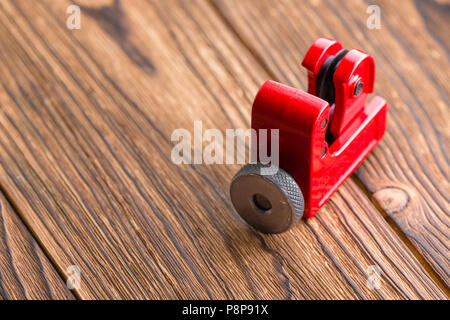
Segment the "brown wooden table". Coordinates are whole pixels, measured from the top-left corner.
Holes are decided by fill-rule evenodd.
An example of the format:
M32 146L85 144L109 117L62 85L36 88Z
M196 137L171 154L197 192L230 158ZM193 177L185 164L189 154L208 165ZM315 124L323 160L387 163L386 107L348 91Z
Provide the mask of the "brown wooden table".
M124 298L157 299L185 298L268 299L448 299L449 289L449 178L449 46L450 5L448 1L359 1L182 0L154 1L87 0L75 2L81 9L81 30L67 29L67 7L73 3L67 0L1 0L0 9L0 298L30 299L51 298L61 299ZM313 219L302 221L292 231L279 235L263 235L249 228L233 210L228 194L229 182L240 165L176 165L171 162L171 133L178 128L192 130L194 120L202 120L205 128L248 128L252 101L260 85L269 78L306 90L306 76L299 64L309 46L321 35L339 39L347 48L359 48L373 55L377 64L376 93L389 100L388 128L384 140ZM369 3L381 8L381 29L369 29L366 25ZM81 269L81 289L67 290L68 267L74 265ZM367 284L370 266L376 266L381 272L380 290L371 289Z

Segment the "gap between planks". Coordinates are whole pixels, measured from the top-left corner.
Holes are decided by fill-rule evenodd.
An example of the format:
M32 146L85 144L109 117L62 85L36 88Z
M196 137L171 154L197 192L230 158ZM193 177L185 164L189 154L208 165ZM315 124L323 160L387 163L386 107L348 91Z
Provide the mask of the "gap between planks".
M36 243L38 247L43 253L46 258L47 258L51 265L58 275L65 286L67 279L67 277L64 272L52 258L47 249L39 239L35 233L32 228L23 217L23 214L20 213L20 210L14 201L13 201L5 187L0 183L0 194L2 194L5 200L12 210L13 213L22 224L26 230L30 235ZM73 297L77 300L82 300L77 291L78 290L69 290Z
M426 271L439 286L450 299L450 290L445 284L441 277L437 274L419 251L415 247L395 222L382 208L378 201L373 197L356 174L352 174L351 178L370 200L378 211L383 217L392 229L409 249Z
M72 300L77 298L73 291L69 290L66 286L66 282L55 264L30 227L26 224L14 203L10 198L4 187L0 183L0 236L3 232L3 236L0 240L0 246L5 246L5 255L0 258L10 258L6 263L6 270L0 270L0 301L2 298L7 300L26 299L33 300L54 299L58 300L67 299ZM9 272L12 272L12 278L8 278ZM6 272L6 278L3 278L2 273L4 276ZM17 289L11 290L16 285ZM12 269L8 271L8 266Z

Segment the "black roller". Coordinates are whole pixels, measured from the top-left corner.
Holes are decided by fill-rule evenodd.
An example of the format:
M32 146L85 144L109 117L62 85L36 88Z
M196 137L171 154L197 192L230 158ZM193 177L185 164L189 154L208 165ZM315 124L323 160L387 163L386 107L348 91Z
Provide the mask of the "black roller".
M334 86L333 77L339 64L348 52L349 51L345 49L343 49L336 54L336 55L328 57L322 65L317 77L315 91L316 89L316 95L330 104L330 107L335 101L335 90Z

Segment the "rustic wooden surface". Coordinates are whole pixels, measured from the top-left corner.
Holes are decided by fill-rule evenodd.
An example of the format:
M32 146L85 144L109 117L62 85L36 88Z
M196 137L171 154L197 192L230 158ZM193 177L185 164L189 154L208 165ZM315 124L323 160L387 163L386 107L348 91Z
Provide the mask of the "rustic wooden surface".
M432 36L436 29L428 15L441 15L445 11L449 19L449 6L439 3L403 1L375 1L382 11L382 29L370 30L365 26L367 2L359 1L345 1L338 5L334 0L319 1L283 2L273 7L270 1L217 1L218 7L231 22L232 26L278 81L305 88L305 78L298 79L298 68L291 68L298 63L298 58L288 53L308 50L306 44L323 35L345 40L349 47L362 48L374 56L377 66L377 93L389 101L389 122L386 136L378 148L358 170L356 174L381 208L396 224L432 266L442 280L450 285L449 232L450 223L448 195L450 191L448 157L450 139L448 97L450 91L448 55L448 33L444 42ZM422 12L423 7L427 8L428 16Z
M448 5L443 2L377 2L382 9L382 30L365 29L367 2L350 0L338 6L334 1L289 2L251 1L116 1L112 0L78 1L82 12L82 30L66 29L66 9L72 2L64 0L0 1L0 184L16 210L4 210L12 223L5 234L32 244L22 249L7 245L11 253L0 252L0 294L5 298L71 298L63 288L68 265L78 265L82 270L81 289L73 291L77 298L167 298L380 299L444 299L448 297L449 270L448 131L448 35L443 31L448 20ZM390 102L388 131L382 143L316 216L283 235L262 235L247 227L233 210L228 197L229 181L239 166L173 165L170 160L172 130L179 128L192 129L194 120L202 120L205 128L248 128L252 98L263 81L270 78L304 89L306 78L298 63L314 39L323 35L338 38L345 46L363 48L375 57L378 68L376 91ZM382 271L381 290L371 290L367 285L367 267L377 265ZM36 261L42 261L45 277L4 277L11 269L19 275L36 269ZM17 262L7 258L19 251ZM32 246L38 254L25 254ZM35 289L47 282L42 292Z

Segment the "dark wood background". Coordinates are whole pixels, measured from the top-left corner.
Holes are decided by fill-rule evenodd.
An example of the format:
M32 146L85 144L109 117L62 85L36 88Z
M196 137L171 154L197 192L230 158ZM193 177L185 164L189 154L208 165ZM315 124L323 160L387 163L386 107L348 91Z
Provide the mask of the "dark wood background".
M0 0L0 284L0 298L58 299L127 298L152 299L190 298L261 299L448 299L449 289L449 121L449 35L450 5L448 1L361 1L182 0L102 0L73 2L64 0ZM239 165L174 165L170 160L172 131L177 128L192 130L194 120L202 120L205 128L249 128L251 104L260 85L269 78L306 90L306 76L299 63L309 47L320 35L336 38L348 48L359 48L373 55L377 64L376 93L389 101L388 129L385 138L351 178L347 180L316 217L281 235L263 235L249 228L233 210L228 193L230 180ZM81 30L66 29L67 8L72 2L81 6ZM368 4L377 4L381 9L381 29L371 30L366 27ZM82 272L80 290L69 291L66 287L68 266L78 265ZM367 286L368 267L375 265L381 269L381 288L375 291Z

